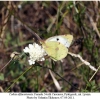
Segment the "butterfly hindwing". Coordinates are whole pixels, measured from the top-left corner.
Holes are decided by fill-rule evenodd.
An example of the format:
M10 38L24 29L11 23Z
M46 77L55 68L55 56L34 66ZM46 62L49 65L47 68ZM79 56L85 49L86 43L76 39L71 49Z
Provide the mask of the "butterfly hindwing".
M43 46L47 53L52 59L56 61L59 60L60 60L66 57L68 52L68 49L62 44L58 42L54 41L46 41L44 45L43 43Z

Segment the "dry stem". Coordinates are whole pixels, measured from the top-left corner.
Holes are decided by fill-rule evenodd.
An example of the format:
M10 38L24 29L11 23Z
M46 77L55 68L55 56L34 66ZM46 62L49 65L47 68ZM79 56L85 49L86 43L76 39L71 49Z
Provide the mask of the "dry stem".
M89 66L92 70L97 71L97 69L88 62L83 59L79 54L75 54L70 52L68 52L69 55L79 58L85 65Z

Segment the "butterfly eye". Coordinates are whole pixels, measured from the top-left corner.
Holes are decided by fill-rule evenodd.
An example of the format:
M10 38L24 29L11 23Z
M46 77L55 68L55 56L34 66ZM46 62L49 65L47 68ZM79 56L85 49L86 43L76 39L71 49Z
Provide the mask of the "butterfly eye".
M57 38L57 42L59 39L60 38Z

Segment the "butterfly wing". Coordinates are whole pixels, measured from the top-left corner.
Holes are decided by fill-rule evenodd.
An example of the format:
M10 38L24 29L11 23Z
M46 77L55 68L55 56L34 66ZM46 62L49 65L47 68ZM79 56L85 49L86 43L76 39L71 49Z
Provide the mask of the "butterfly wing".
M66 42L66 46L69 48L71 44L73 39L73 35L67 34L69 35L63 35L62 37L67 40Z
M70 46L73 39L73 36L71 35L61 35L57 36L54 36L47 39L46 41L54 41L59 42L65 46L65 47L69 48L69 46Z
M55 61L61 60L62 59L66 57L68 53L68 49L62 44L58 42L54 41L46 41L46 42L42 44L44 49L45 49L46 53Z

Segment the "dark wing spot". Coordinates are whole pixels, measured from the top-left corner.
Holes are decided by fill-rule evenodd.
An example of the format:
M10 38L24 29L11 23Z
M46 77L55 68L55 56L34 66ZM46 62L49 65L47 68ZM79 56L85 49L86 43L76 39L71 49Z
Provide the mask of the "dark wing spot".
M55 40L59 41L59 38L58 38Z

